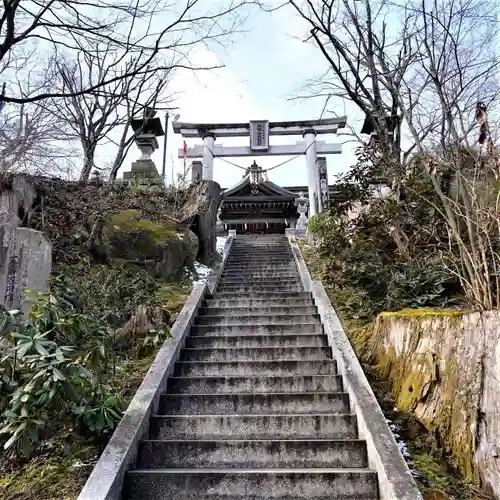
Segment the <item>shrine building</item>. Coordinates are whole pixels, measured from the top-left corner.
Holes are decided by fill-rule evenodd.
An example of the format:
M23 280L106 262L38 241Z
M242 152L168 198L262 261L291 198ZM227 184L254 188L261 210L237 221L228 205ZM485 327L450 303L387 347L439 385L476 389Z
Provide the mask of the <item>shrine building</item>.
M298 202L301 197L306 200L307 186L282 187L272 182L268 179L265 171L254 162L246 171L244 176L238 184L228 189L223 189L221 206L219 212L219 232L225 232L229 230L236 230L237 234L285 234L286 229L295 229L299 217ZM336 191L335 186L330 186L329 195L339 199L340 194ZM325 206L328 200L324 199Z

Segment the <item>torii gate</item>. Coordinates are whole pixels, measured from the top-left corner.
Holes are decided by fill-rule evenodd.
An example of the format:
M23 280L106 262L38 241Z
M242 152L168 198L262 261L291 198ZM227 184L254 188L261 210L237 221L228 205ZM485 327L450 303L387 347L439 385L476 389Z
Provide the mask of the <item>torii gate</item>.
M213 157L236 157L293 155L306 154L306 159L308 176L309 214L314 215L322 211L320 192L320 186L317 159L318 154L342 154L342 146L338 143L326 143L322 141L316 141L316 134L337 133L338 129L346 127L346 117L315 120L271 122L264 120L245 123L237 123L209 124L172 122L174 133L181 134L183 138L191 138L198 137L203 138L203 144L188 149L187 157L192 158L203 158L203 167L202 178L206 180L213 180ZM221 144L215 146L215 139L221 137L250 137L250 146L225 147ZM269 145L269 138L273 136L302 135L304 140L292 145ZM178 157L182 159L185 155L183 147L178 149Z

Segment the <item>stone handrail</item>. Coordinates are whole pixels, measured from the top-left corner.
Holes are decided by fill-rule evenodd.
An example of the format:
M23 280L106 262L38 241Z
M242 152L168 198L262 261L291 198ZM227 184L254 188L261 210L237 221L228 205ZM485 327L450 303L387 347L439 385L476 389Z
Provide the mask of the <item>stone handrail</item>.
M377 472L381 500L422 500L422 496L399 448L347 336L340 320L321 282L312 280L295 237L290 237L289 241L296 261L305 291L311 292L321 318L328 341L338 365L339 373L343 376L345 390L349 395L352 412L356 414L360 438L365 440L367 444L369 464L371 468Z
M172 373L201 303L206 295L213 293L221 276L227 256L231 247L235 234L230 234L225 244L223 261L213 270L206 283L196 283L188 299L171 330L172 337L166 341L159 351L156 357L98 461L80 494L77 500L120 500L125 476L129 467L137 457L139 442L149 431L150 418L157 410L161 394L165 392L168 380Z

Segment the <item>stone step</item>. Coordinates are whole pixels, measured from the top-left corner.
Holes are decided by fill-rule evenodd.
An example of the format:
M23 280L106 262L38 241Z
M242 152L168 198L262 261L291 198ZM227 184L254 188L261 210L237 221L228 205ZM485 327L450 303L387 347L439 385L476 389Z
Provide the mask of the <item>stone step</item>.
M258 251L260 250L255 250L250 252L230 252L226 260L226 261L243 260L262 262L273 260L280 260L284 262L289 261L291 262L294 261L294 255L290 252L269 253Z
M269 348L209 348L181 349L180 361L210 361L214 362L256 360L279 360L283 359L290 360L325 360L332 359L331 347L271 347Z
M244 325L196 325L191 327L191 334L195 336L206 336L236 334L274 334L317 333L324 333L323 325L317 322L311 323L292 324L288 323L282 324L266 324L252 325L248 324Z
M299 291L282 291L278 292L272 291L261 291L257 293L249 292L240 293L236 298L232 292L216 291L214 295L207 297L207 300L214 299L226 299L241 300L245 299L258 300L271 300L278 299L276 300L291 299L307 299L312 300L312 293L301 290Z
M227 307L201 307L199 310L199 316L213 316L224 315L227 317L231 317L235 316L240 317L244 316L265 315L275 315L280 316L292 314L305 315L317 315L317 308L314 306L302 306L297 305L293 306L266 306L265 303L260 306L248 307L231 306Z
M288 263L295 263L293 254L289 253L262 254L257 251L253 252L236 254L230 253L226 259L226 263L244 262L261 263L275 262Z
M243 416L235 415L205 416L156 416L151 419L150 430L150 439L294 439L354 439L358 438L357 423L355 415L345 414L315 415L290 415L247 415Z
M293 360L266 361L258 360L256 361L196 362L192 361L180 361L176 363L173 375L175 377L197 376L195 377L210 376L241 377L258 375L262 377L289 376L324 375L337 375L337 368L335 360L317 360L313 361Z
M213 394L209 395L203 394L181 394L175 395L163 394L160 398L158 414L179 415L194 415L207 414L211 415L232 414L240 415L261 413L286 414L314 414L349 413L349 397L347 393L298 393L246 394Z
M222 284L217 286L217 291L236 294L245 293L251 293L272 292L278 294L281 292L299 292L303 290L302 285L289 285L285 284L278 286L267 286L263 285L259 286L246 285L236 286Z
M266 268L262 268L262 266L258 269L249 269L246 267L227 266L225 265L222 271L222 275L235 275L235 274L247 276L254 274L260 275L272 273L280 275L299 275L298 269L295 265L291 265L269 266Z
M366 444L363 440L246 440L143 440L140 444L137 463L137 468L215 468L222 467L233 469L253 468L257 469L278 468L304 468L308 467L315 468L329 467L340 468L364 468L368 467Z
M285 258L268 258L246 257L248 258L240 257L233 257L235 258L228 257L225 262L225 266L239 266L243 267L248 266L261 267L259 268L272 266L276 264L281 265L291 265L296 263L291 257Z
M267 239L270 235L261 235L243 236L239 235L233 243L234 248L244 248L265 247L274 248L278 246L285 248L290 248L289 243L285 236L281 237L281 239L273 239L271 238ZM245 238L241 241L240 238Z
M222 284L228 284L250 286L258 286L262 285L271 286L279 286L285 283L288 284L297 284L297 285L301 283L300 276L286 277L270 277L270 276L258 278L250 278L246 276L239 276L237 277L221 277L219 281L219 286Z
M293 254L290 249L282 248L272 248L264 250L260 249L250 248L232 248L229 255L232 256L253 256L257 257L280 256L293 257Z
M221 278L218 283L218 288L224 288L228 287L233 288L249 287L254 288L262 288L272 290L280 290L287 287L302 287L302 281L298 278L292 278L279 280L279 279L266 278L257 280L241 279L237 278L227 279Z
M235 264L231 264L226 261L224 265L224 271L227 272L231 271L232 272L248 273L253 272L265 272L269 271L280 272L297 272L297 266L294 262L278 264L262 265L264 264L249 264L243 265Z
M307 334L283 335L264 335L253 334L249 335L213 336L204 336L200 337L194 336L189 336L186 340L186 348L226 348L230 347L245 348L257 348L264 347L268 348L279 347L296 347L300 346L307 347L328 347L328 340L326 335L316 334L309 335Z
M224 268L223 275L227 276L228 275L237 277L241 276L245 277L254 274L264 275L266 276L272 273L279 275L291 275L296 276L298 272L296 267L278 268L275 266L270 266L268 267L264 266L240 267L235 266L230 268L229 266Z
M320 322L319 314L298 314L268 315L260 314L258 315L241 315L236 317L232 316L219 315L213 316L199 316L195 318L195 325L239 325L243 327L248 324L252 325L267 324L295 324Z
M304 333L324 333L323 326L320 322L296 323L295 324L287 323L280 324L276 323L270 324L266 324L224 325L195 325L191 327L191 334L196 336L206 336L234 334L267 334L271 333L276 334L287 333L285 334Z
M368 469L304 469L244 470L219 469L176 469L132 470L127 473L124 489L126 499L131 500L168 500L198 500L202 499L215 500L338 500L378 500L378 481L376 473Z
M199 377L174 377L169 379L167 393L172 394L198 394L265 393L308 392L343 392L343 383L341 375L282 376L268 377L260 375L239 377L227 376Z
M281 268L279 269L274 266L266 267L258 266L260 267L254 267L243 268L239 267L231 267L225 268L222 273L222 277L249 277L249 278L253 275L258 275L258 277L265 277L274 275L278 278L283 275L290 276L294 277L299 275L296 268Z
M280 286L280 283L284 280L291 282L295 281L300 283L300 277L295 276L281 279L281 277L263 276L265 277L254 279L248 278L244 272L239 275L228 278L226 277L221 277L219 281L233 283L237 285L241 285L258 284L263 281L269 282L269 285L273 285Z
M315 306L313 299L305 295L304 297L296 298L293 297L255 298L248 296L244 298L239 297L229 298L208 299L203 301L203 307L227 308L236 307L246 308L261 307L300 307L304 306L311 307Z
M283 278L284 279L292 279L301 278L298 272L287 271L283 272L276 272L269 270L268 271L247 273L239 271L235 272L231 271L222 272L221 279L247 279L251 280L270 279L274 280Z
M290 248L290 245L287 240L283 239L280 240L276 239L262 240L267 236L259 235L255 236L247 237L245 241L240 241L240 235L237 240L233 242L233 248Z

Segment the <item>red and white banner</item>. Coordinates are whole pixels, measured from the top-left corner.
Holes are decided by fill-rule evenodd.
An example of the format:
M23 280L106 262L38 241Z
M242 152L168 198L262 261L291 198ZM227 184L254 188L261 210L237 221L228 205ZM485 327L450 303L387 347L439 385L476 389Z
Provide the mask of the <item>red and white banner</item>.
M187 159L188 153L188 149L186 141L185 140L183 145L184 157L184 176L186 175Z

